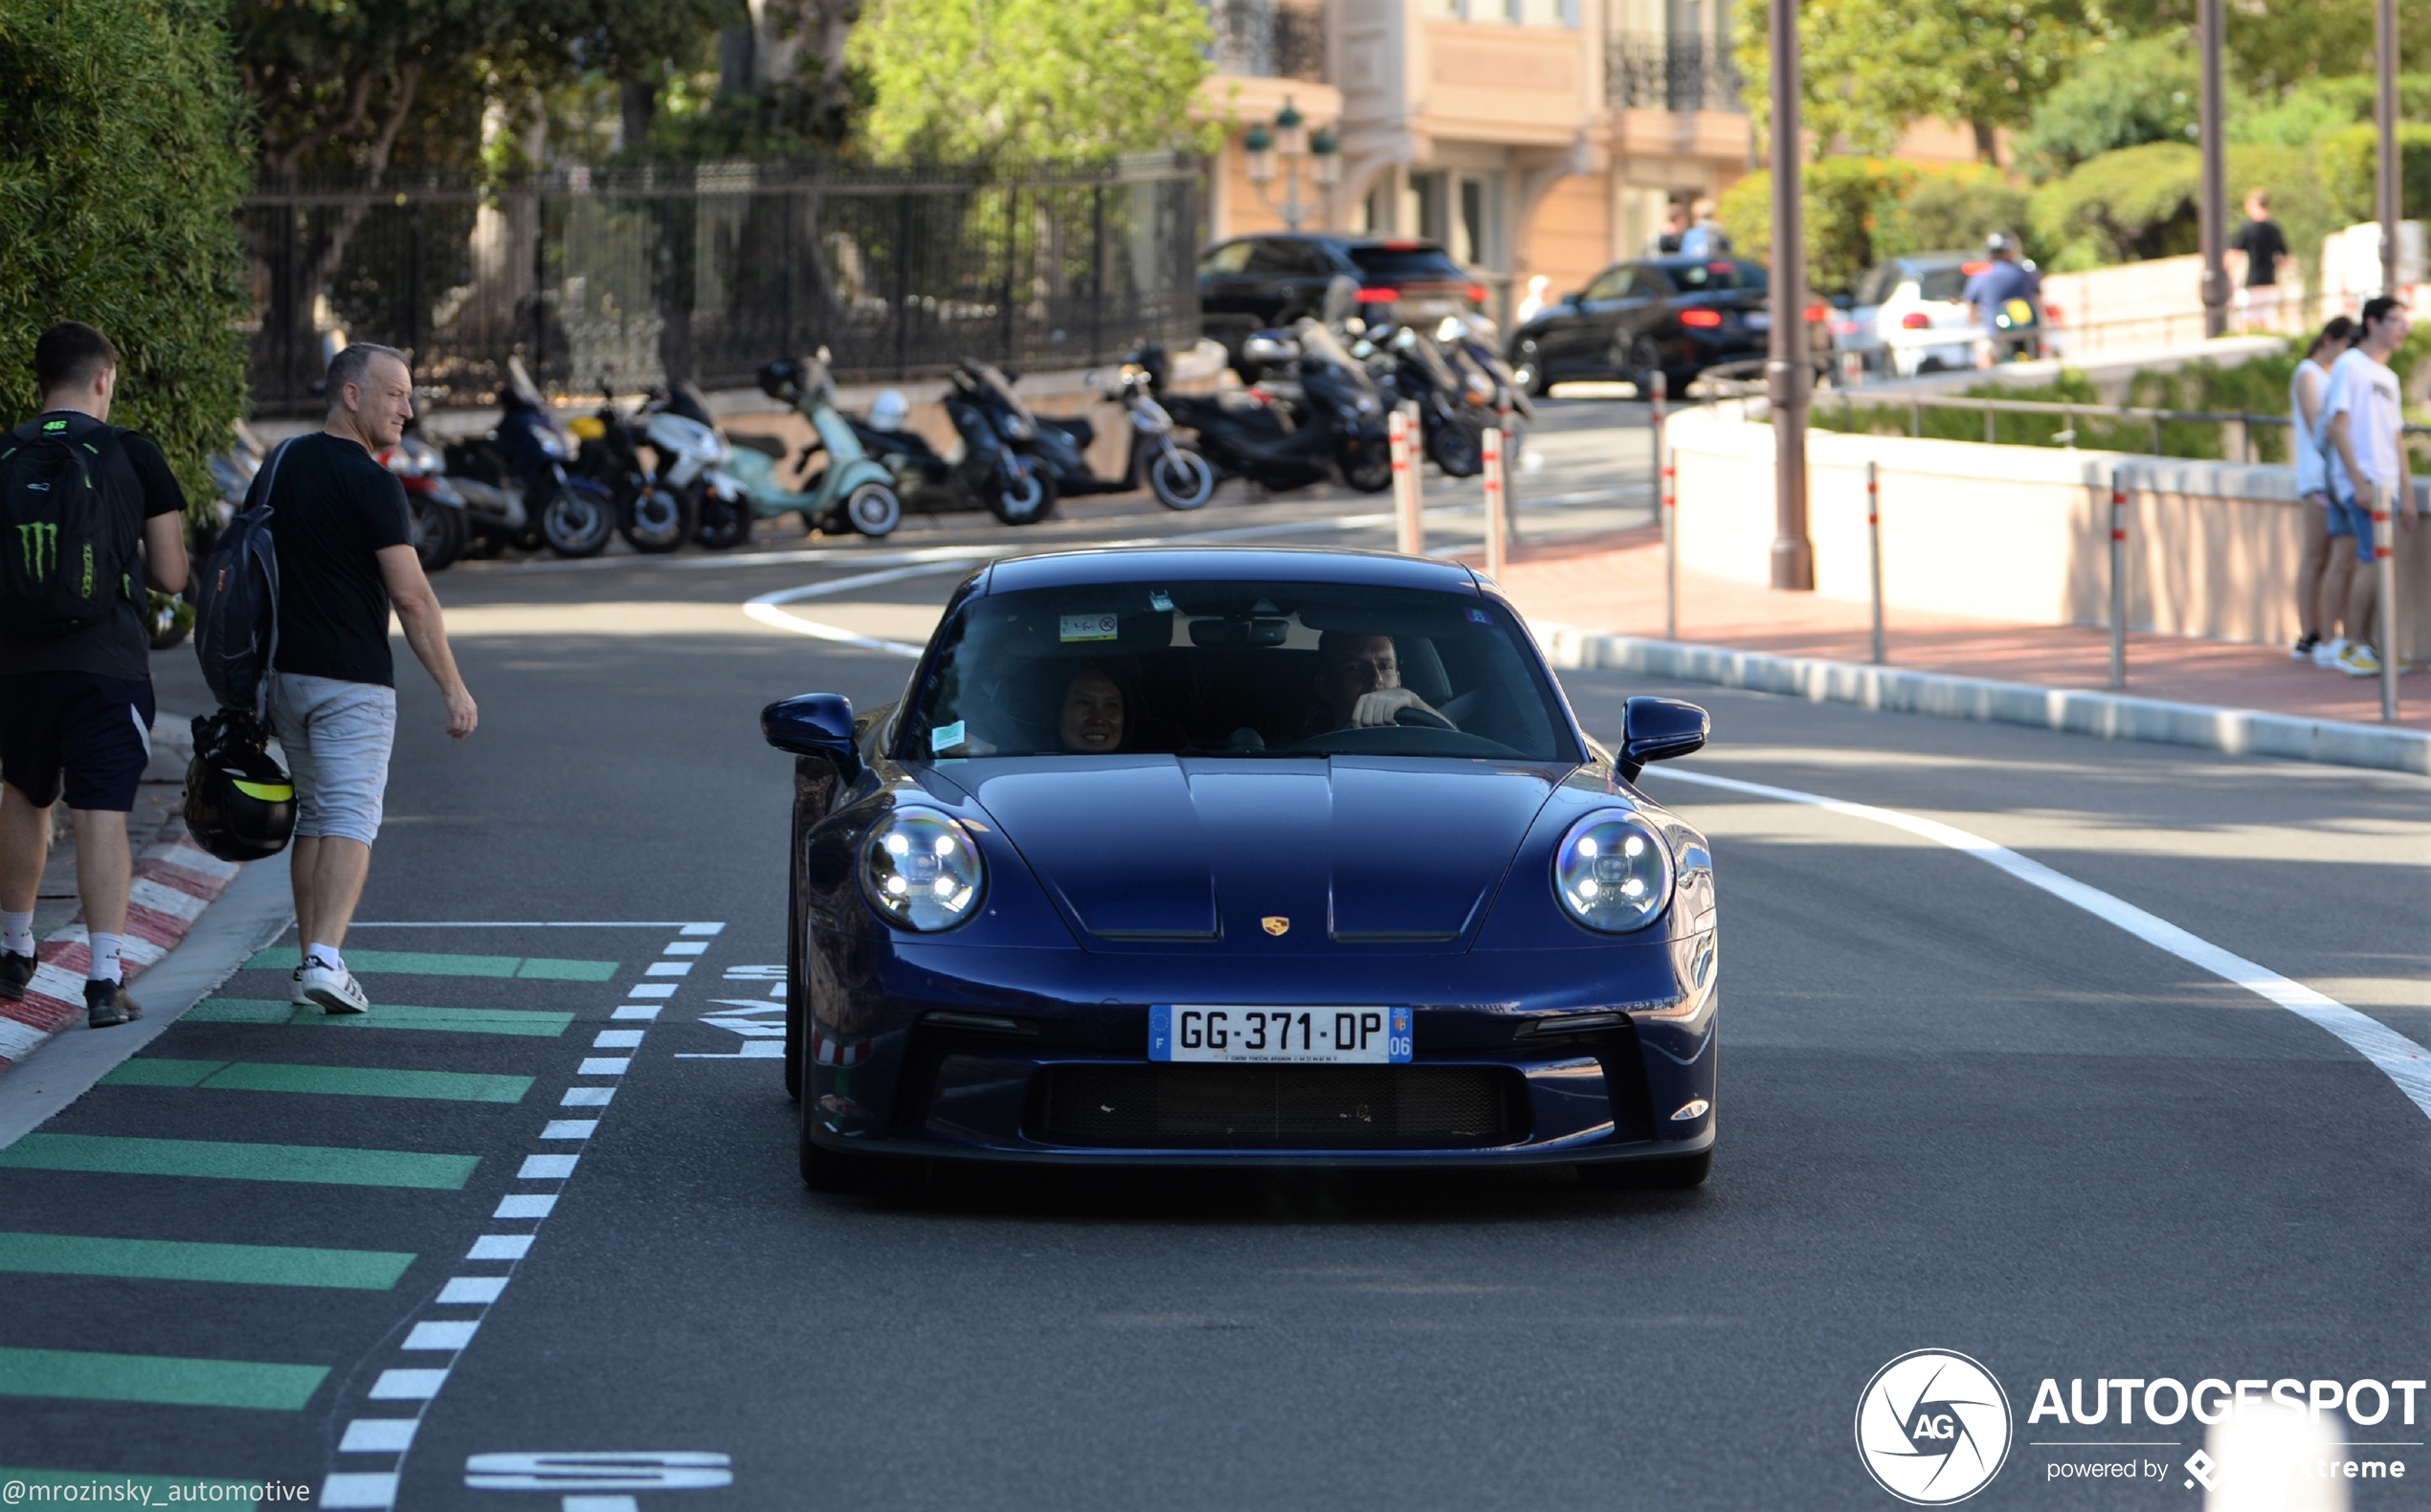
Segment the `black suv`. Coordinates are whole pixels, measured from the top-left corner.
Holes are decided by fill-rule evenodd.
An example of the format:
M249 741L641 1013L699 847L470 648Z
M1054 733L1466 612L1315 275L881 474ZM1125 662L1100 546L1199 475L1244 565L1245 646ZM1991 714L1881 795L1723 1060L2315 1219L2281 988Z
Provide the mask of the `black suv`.
M1767 269L1755 263L1732 258L1707 259L1673 256L1612 265L1582 289L1569 293L1512 333L1507 353L1516 375L1531 393L1542 394L1549 384L1569 379L1621 379L1647 389L1655 372L1663 372L1669 393L1678 397L1706 367L1766 357L1770 319Z
M1240 363L1242 343L1249 334L1320 313L1332 279L1345 276L1357 282L1362 314L1371 324L1432 322L1452 314L1468 315L1483 308L1486 293L1437 244L1431 241L1279 233L1236 238L1211 247L1198 261L1198 283L1204 334L1223 344L1237 367Z

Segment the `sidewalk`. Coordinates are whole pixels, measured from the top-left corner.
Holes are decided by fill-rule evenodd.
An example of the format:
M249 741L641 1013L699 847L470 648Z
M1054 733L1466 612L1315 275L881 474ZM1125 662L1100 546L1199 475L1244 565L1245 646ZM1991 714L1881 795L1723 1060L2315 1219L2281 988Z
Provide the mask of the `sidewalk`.
M2130 634L2127 646L2128 697L2379 727L2379 682L2292 661L2285 648ZM1663 638L1663 559L1659 529L1647 528L1589 539L1522 547L1506 562L1501 584L1532 621L1617 635ZM1887 665L1901 670L2098 693L2108 691L2108 633L2099 628L2029 625L1893 610L1886 614L1885 648ZM1679 642L1862 665L1870 662L1869 607L1806 593L1786 593L1682 571L1679 584ZM2418 673L2400 678L2401 727L2431 733L2431 679ZM1477 565L1481 554L1463 551L1462 559Z

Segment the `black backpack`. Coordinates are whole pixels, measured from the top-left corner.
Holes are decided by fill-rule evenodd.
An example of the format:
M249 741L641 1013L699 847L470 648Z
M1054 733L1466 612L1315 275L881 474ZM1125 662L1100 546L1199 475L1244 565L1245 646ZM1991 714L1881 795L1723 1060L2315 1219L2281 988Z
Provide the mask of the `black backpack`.
M35 419L0 438L0 634L21 643L56 639L107 621L123 597L132 601L135 545L114 506L123 468L115 466L122 431L87 417L53 415Z
M260 719L266 717L267 681L276 653L279 567L270 528L270 499L279 463L289 443L282 443L271 453L248 491L244 508L225 526L206 562L197 588L193 640L205 681L223 707Z

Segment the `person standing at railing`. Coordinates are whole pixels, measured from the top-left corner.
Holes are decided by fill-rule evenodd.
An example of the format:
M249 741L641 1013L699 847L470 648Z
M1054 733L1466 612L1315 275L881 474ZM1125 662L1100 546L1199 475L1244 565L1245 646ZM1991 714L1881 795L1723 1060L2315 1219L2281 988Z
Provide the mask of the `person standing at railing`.
M2331 490L2330 533L2356 537L2356 553L2333 552L2352 581L2347 590L2345 621L2350 642L2331 664L2353 677L2377 677L2381 670L2380 655L2397 655L2394 648L2374 645L2377 574L2374 568L2373 490L2376 485L2393 490L2392 526L2415 524L2410 472L2402 438L2401 386L2388 360L2411 331L2408 311L2392 297L2383 295L2364 302L2355 345L2332 366L2321 422L2333 456L2328 471Z
M2324 325L2290 376L2290 407L2297 488L2303 519L2304 543L2297 572L2296 594L2301 633L2290 653L2295 659L2319 658L2324 665L2345 650L2346 638L2338 637L2324 656L2321 649L2337 627L2344 610L2343 594L2334 600L2324 590L2331 545L2329 483L2321 423L2331 367L2352 344L2354 322L2341 314Z
M2226 270L2234 277L2241 274L2238 301L2242 313L2242 329L2271 330L2278 324L2281 294L2279 279L2290 263L2286 236L2270 215L2268 190L2257 188L2248 194L2244 206L2246 220L2229 243L2229 255L2236 259Z
M1732 244L1728 233L1718 221L1716 202L1708 198L1699 198L1691 207L1692 224L1682 237L1679 251L1683 256L1706 258L1727 257L1732 255Z

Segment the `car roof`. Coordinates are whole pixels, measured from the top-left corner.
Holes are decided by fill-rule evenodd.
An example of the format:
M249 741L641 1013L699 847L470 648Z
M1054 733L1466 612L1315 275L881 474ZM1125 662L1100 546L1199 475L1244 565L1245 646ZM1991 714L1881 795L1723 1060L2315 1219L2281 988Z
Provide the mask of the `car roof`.
M1747 257L1731 255L1710 257L1669 255L1662 256L1639 259L1635 265L1652 266L1666 272L1680 268L1707 265L1716 262L1725 262L1765 270L1765 265Z
M1245 241L1293 242L1322 245L1345 250L1373 248L1418 252L1442 252L1442 243L1425 238L1356 235L1344 233L1274 232L1247 233L1224 239L1220 246Z
M1929 270L1960 265L1979 257L1981 254L1960 251L1948 252L1927 252L1903 255L1887 259L1887 265L1905 269Z
M1149 580L1200 582L1235 580L1354 584L1479 594L1475 574L1459 563L1404 556L1388 552L1305 547L1166 546L1080 549L998 560L989 570L982 593Z

